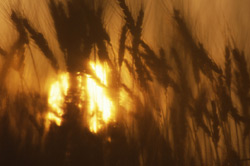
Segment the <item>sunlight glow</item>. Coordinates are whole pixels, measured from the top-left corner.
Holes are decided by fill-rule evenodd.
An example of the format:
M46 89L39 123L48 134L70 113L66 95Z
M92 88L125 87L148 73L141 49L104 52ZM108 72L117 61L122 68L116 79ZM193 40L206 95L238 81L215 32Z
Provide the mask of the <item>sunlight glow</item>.
M112 102L108 94L108 78L109 68L106 63L102 64L97 62L96 63L90 62L90 67L92 71L92 75L88 74L83 75L80 72L76 73L77 85L77 91L81 93L79 93L77 103L75 103L78 107L80 111L84 111L84 104L87 100L87 106L86 104L87 112L87 123L89 128L91 132L96 133L112 120L114 116L114 107ZM62 122L62 117L64 113L63 108L64 102L68 92L69 86L69 73L64 73L59 75L59 77L56 81L51 84L50 89L48 96L48 104L50 108L49 112L46 115L46 125L48 129L50 125L53 121L56 125L60 126Z
M84 108L83 107L83 104L86 99L85 91L84 78L81 74L79 71L77 74L77 83L78 81L77 87L79 92L80 90L79 103L77 103L77 105L79 108L80 109Z
M108 96L106 90L108 85L107 82L107 74L109 69L107 64L103 64L97 63L95 64L91 62L90 65L92 69L95 74L96 78L94 78L88 75L87 78L87 90L89 99L89 110L88 112L90 117L89 120L89 125L90 131L94 132L95 133L104 126L103 125L103 124L107 124L111 119L112 115L112 109L113 105L112 102Z
M69 77L68 73L64 73L60 75L59 74L59 79L53 83L51 85L48 97L48 103L51 109L47 114L47 125L45 126L49 127L50 123L53 122L60 126L62 121L62 116L64 112L63 111L62 106L63 108L64 99L67 94L69 86Z

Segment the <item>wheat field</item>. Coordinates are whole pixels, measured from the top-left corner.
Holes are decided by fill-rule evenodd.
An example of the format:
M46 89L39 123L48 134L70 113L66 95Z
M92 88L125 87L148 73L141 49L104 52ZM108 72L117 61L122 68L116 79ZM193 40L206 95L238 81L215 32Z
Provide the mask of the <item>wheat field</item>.
M158 165L181 166L197 165L206 166L245 166L250 165L250 42L249 0L240 1L226 0L217 1L177 0L49 0L34 1L30 0L1 0L0 7L0 165L51 166L60 165L113 166L154 166Z

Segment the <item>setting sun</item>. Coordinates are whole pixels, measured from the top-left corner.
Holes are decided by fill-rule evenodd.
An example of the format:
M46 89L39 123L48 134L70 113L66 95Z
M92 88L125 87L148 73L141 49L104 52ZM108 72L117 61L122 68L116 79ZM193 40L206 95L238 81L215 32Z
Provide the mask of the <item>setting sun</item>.
M50 122L54 122L59 126L61 125L63 112L62 106L63 108L64 99L67 94L68 88L69 88L69 84L68 82L69 77L68 73L64 73L60 75L58 80L51 84L51 85L48 98L48 103L51 108L51 112L50 110L47 115L48 122L47 127L49 126Z
M95 74L96 78L92 77L89 74L87 77L87 90L89 98L89 118L89 127L91 131L96 133L102 126L110 121L112 116L112 102L110 99L107 94L107 90L106 89L108 85L107 80L107 76L109 68L106 64L101 65L103 64L97 63L95 65L92 61L90 64L92 69Z

